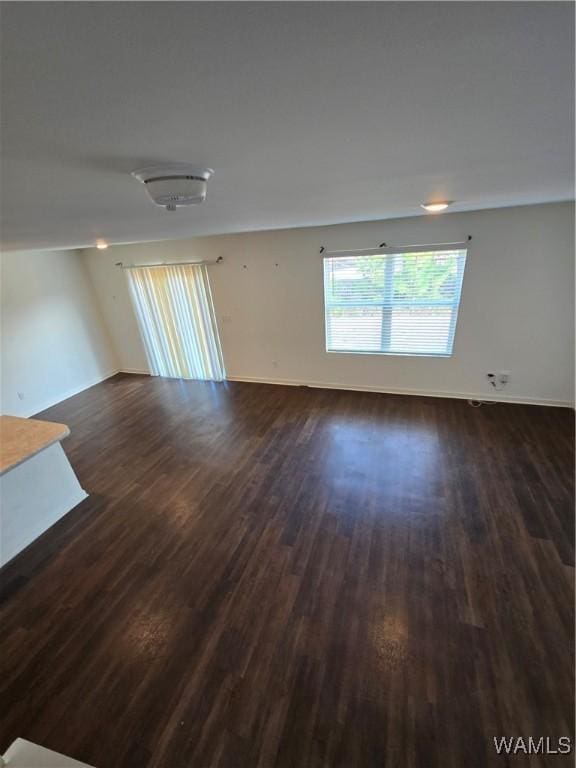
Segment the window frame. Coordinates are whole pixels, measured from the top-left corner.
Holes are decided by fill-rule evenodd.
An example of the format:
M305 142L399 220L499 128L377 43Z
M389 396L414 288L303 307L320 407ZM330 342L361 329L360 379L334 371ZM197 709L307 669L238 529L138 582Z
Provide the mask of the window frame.
M456 344L456 335L464 282L464 275L470 251L469 239L465 242L374 248L343 251L322 252L322 276L324 311L324 345L326 354L332 354L405 357L423 357L441 359L451 359L454 355ZM347 258L367 256L404 256L408 254L454 252L464 252L464 257L457 261L459 286L456 304L448 300L428 300L406 301L406 307L425 306L443 306L452 309L448 333L452 341L451 351L442 353L428 352L410 352L375 350L346 350L328 349L329 307L345 306L337 303L328 304L326 288L326 261L338 258ZM384 312L391 318L393 310L402 304L402 300L393 300L393 305L388 310L379 300L365 306L381 307L383 315L382 320L382 332L386 328L389 335L391 322L384 323ZM393 291L393 277L385 283L385 292ZM388 273L393 275L393 261L391 258L386 265Z

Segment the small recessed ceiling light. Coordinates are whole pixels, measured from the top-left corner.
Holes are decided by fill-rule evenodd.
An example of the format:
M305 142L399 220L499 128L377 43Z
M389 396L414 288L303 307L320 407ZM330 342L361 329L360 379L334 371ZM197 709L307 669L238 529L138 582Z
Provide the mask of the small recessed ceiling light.
M96 245L97 249L102 250L107 249L108 247L108 245L106 241L102 240L98 240L96 243Z
M445 210L452 203L449 201L443 201L445 202L440 202L421 204L422 208L429 212L441 212Z

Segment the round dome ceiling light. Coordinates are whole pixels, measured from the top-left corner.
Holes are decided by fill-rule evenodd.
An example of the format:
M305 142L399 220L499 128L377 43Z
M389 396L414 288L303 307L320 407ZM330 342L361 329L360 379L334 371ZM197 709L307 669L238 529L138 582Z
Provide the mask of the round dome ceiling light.
M442 212L448 208L452 201L443 201L441 202L436 202L421 204L421 208L431 213L437 213Z
M153 202L169 211L175 211L178 207L182 207L200 204L206 199L207 182L214 173L213 169L182 163L176 163L147 167L134 171L131 175L145 185L146 191Z

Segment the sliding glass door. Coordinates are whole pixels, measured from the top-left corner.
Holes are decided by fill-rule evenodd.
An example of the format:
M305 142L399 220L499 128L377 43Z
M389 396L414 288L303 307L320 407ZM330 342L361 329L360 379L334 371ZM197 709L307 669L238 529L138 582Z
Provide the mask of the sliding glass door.
M165 377L222 381L226 377L206 265L178 265L174 266L140 267L127 269L129 286L150 367L151 374Z

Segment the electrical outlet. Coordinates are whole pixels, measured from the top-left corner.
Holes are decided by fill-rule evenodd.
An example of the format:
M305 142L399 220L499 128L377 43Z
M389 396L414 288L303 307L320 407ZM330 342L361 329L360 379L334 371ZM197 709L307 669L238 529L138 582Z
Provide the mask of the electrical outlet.
M493 388L499 390L503 389L508 383L510 379L510 371L501 371L497 373L491 372L486 373L486 378Z

